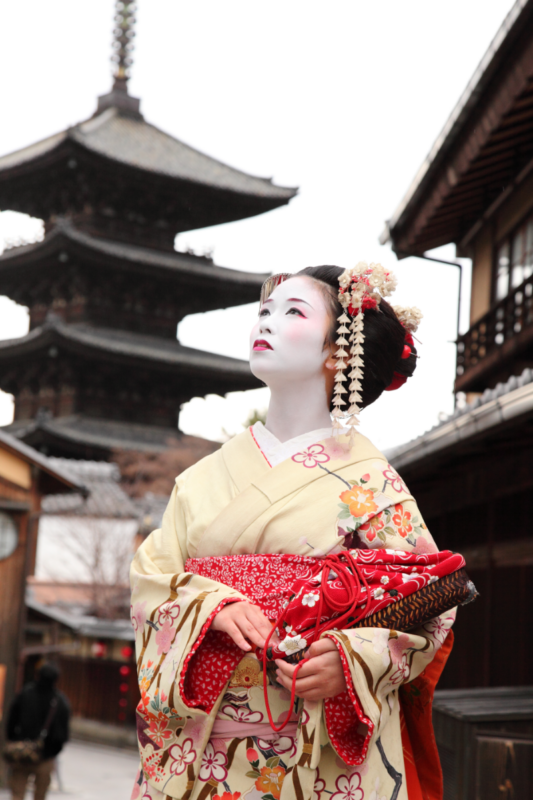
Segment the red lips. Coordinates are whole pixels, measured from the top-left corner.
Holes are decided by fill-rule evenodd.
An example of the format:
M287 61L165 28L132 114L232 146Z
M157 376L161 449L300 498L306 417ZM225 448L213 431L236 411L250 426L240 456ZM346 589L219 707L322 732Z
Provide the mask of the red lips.
M254 341L253 350L256 351L273 350L272 346L265 340L259 339Z

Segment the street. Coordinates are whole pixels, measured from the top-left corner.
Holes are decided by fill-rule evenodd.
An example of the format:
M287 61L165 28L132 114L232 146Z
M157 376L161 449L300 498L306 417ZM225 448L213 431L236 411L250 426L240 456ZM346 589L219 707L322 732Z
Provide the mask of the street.
M129 800L139 760L137 754L132 750L126 750L89 744L84 742L76 741L67 744L59 758L59 771L62 788L59 788L56 775L47 797L51 799L71 800ZM7 789L0 789L0 800L8 800L11 795ZM27 800L33 797L33 792L28 791L26 795Z

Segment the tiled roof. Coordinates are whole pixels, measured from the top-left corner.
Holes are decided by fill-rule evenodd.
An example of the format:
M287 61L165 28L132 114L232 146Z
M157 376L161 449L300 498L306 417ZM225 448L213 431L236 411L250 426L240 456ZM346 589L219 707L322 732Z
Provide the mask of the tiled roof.
M449 416L424 434L409 442L386 451L386 455L396 469L401 470L404 466L420 461L436 453L496 427L500 424L533 413L533 370L526 368L519 377L514 376L504 383L500 383L493 389L488 389L472 402L456 410Z
M125 115L115 108L109 108L98 115L67 130L0 158L0 172L10 169L43 157L70 140L89 150L113 161L152 173L244 195L259 197L285 203L296 194L297 189L275 186L271 180L255 177L231 167L191 147L160 130L143 119Z
M6 250L0 257L0 271L17 268L22 262L30 263L61 248L67 242L91 252L96 257L107 256L110 260L125 261L151 270L155 268L185 279L209 280L211 286L220 285L238 292L237 302L258 302L260 289L268 274L248 272L217 266L210 259L188 253L170 252L143 247L135 244L114 241L90 235L79 230L67 219L60 218L49 233L45 236L44 240ZM241 299L242 292L246 292L246 297Z
M120 474L117 466L112 463L49 457L50 464L61 470L68 470L80 480L86 486L90 493L86 500L80 494L60 495L49 495L43 499L42 508L45 513L51 515L74 516L123 519L138 519L140 515L139 510L121 488L119 484Z
M210 377L220 379L229 386L225 391L249 388L256 388L259 384L251 372L247 361L198 350L183 346L176 340L141 334L109 328L94 327L86 324L65 324L52 314L45 323L19 338L0 341L0 358L11 358L17 355L32 354L40 351L54 342L61 341L94 350L106 352L148 362L153 366L186 368L189 374L200 373L208 373ZM235 381L238 385L232 386Z
M176 439L179 435L178 429L86 417L82 415L70 415L72 416L43 418L17 421L6 427L14 437L26 440L40 431L52 437L103 449L107 451L115 449L140 450L146 452L164 451L168 448L170 440Z

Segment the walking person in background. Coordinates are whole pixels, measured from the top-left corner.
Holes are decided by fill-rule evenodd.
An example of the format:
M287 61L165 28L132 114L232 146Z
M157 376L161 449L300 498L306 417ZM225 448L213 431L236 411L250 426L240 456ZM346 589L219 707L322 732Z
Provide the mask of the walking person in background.
M30 775L35 775L34 800L44 800L50 784L56 758L69 738L69 726L70 708L66 697L56 689L59 671L53 664L46 663L39 669L36 681L26 685L14 700L9 713L7 727L7 738L9 742L37 742L42 737L42 748L40 760L36 763L19 762L10 764L9 784L12 794L12 800L23 800Z

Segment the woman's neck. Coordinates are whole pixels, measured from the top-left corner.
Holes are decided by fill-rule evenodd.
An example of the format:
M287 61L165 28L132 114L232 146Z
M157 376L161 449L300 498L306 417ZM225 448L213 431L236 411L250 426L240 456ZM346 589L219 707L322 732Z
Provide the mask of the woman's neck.
M278 386L270 386L271 396L265 426L281 443L285 442L300 435L314 430L331 427L331 421L324 381L324 376L320 375L305 382L287 382Z

